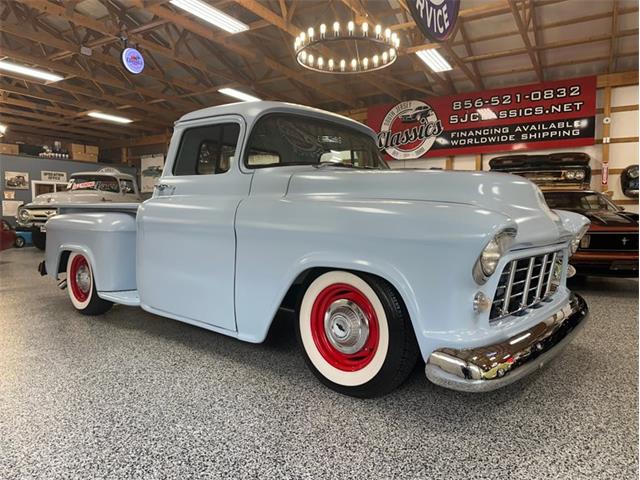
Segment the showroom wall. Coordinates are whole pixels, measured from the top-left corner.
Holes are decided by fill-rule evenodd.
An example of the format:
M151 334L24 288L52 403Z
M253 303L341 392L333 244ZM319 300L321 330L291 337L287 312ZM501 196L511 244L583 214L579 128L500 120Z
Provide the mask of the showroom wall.
M56 172L65 172L68 178L72 173L86 171L95 171L107 167L116 168L122 172L131 174L135 176L137 172L135 168L124 165L117 165L101 163L44 158L20 155L12 155L0 154L0 197L4 203L1 214L4 219L15 225L15 218L10 215L5 215L5 211L8 206L5 202L18 201L22 203L28 203L32 201L33 191L33 181L41 181L43 171ZM29 177L28 189L19 189L5 188L5 171L27 173ZM13 198L7 198L5 191L14 193L10 194Z
M625 197L622 193L620 181L620 172L629 165L638 162L639 155L638 138L639 125L638 118L638 108L639 98L637 85L611 87L611 106L612 110L610 128L609 178L608 185L605 189L613 192L613 200L623 205L627 210L638 212L638 205L636 200ZM596 144L591 146L568 149L536 150L535 153L546 153L566 151L578 151L588 153L591 157L592 178L591 187L595 190L601 190L603 146L602 144L603 128L604 89L600 87L597 91L597 107L599 112L596 116ZM453 157L437 157L412 160L393 160L388 163L393 168L447 168L447 161L454 170L475 170L477 155L462 155ZM488 170L490 159L510 152L496 154L485 154L481 156L483 170Z

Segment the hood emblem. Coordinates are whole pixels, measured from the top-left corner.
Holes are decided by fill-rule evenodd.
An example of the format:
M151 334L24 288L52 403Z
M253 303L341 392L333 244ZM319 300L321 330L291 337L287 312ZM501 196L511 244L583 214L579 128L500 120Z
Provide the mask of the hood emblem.
M626 245L629 241L630 240L626 237L622 237L621 241L624 247L625 245L626 247Z

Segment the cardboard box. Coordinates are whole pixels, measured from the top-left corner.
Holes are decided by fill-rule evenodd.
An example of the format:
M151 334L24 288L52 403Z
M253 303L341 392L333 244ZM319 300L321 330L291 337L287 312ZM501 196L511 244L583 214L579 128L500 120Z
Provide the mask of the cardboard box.
M85 145L83 144L79 144L71 143L68 148L71 158L75 159L76 154L77 155L83 155L85 152Z
M85 153L89 154L93 154L97 156L99 153L99 146L85 145Z
M98 160L98 156L97 154L85 153L76 153L72 154L72 159L75 160L89 162L97 162Z
M19 146L16 144L0 143L0 153L5 154L18 155L19 153Z

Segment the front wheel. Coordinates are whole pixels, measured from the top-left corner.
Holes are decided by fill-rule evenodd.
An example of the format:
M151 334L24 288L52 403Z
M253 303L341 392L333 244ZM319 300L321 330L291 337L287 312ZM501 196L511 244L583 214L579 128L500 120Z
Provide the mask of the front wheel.
M70 253L67 266L67 285L70 299L74 307L81 313L85 315L99 315L105 313L112 307L113 303L102 299L97 295L94 278L90 263L86 257L80 253Z
M358 275L345 271L330 271L319 276L309 284L301 301L297 326L298 338L302 346L308 366L323 384L342 394L364 398L382 395L396 388L407 378L415 364L418 356L418 349L412 325L405 307L396 291L385 281L369 275Z
M15 239L14 246L17 248L23 248L25 244L25 240L24 237L20 236L17 236Z

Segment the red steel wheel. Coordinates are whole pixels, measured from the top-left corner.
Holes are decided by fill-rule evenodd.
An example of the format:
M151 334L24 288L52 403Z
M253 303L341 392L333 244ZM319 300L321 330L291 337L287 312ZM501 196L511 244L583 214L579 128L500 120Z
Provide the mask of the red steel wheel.
M98 315L106 312L112 307L113 303L102 299L98 295L95 286L95 281L91 265L86 256L81 253L74 252L70 253L67 265L67 285L70 299L75 308L82 313L88 315Z
M318 294L312 307L311 316L311 333L315 344L321 356L330 364L337 369L348 372L352 372L360 370L367 366L374 357L378 347L380 334L378 319L374 308L371 302L364 293L352 285L344 283L336 283L326 287Z

